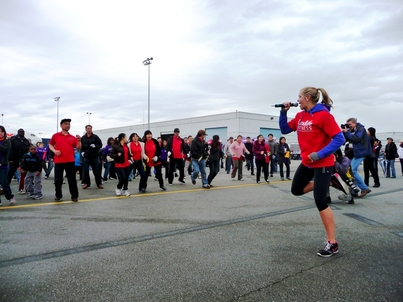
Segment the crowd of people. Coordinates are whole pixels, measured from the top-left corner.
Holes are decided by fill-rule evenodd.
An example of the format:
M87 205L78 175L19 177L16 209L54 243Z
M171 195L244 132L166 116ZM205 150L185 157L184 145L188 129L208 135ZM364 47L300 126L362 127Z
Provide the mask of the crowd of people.
M34 146L26 139L24 129L19 129L17 135L8 139L5 127L0 126L0 183L2 192L11 206L16 203L10 184L14 176L18 181L18 192L36 200L42 199L42 170L46 180L54 167L55 201L61 201L63 197L62 186L66 177L72 202L77 202L79 195L77 180L78 173L83 190L91 187L90 169L92 171L97 189L104 189L103 184L111 179L117 179L115 194L119 196L130 196L129 181L139 176L138 191L146 194L150 175L157 181L161 190L166 191L165 182L172 186L176 176L179 183L185 184L186 173L194 186L200 177L202 188L209 189L214 186L212 181L223 168L233 181L244 181L244 166L255 177L256 183L261 184L262 171L265 183L270 183L269 179L279 169L280 180L292 180L291 193L297 196L313 191L314 199L327 235L328 241L324 249L317 252L318 256L329 257L338 252L338 244L336 240L334 216L329 204L331 200L329 193L329 185L343 192L350 204L354 202L354 197L363 197L370 193L369 180L371 175L374 182L373 188L381 187L378 171L378 166L382 145L381 141L376 138L376 130L372 127L367 129L354 118L349 118L344 125L339 126L330 112L333 102L323 88L305 87L299 93L298 102L301 110L290 121L287 116L291 103L284 103L280 113L279 126L283 134L297 131L301 157L301 161L292 179L290 173L291 149L282 135L277 143L272 133L268 135L267 140L260 134L254 139L238 135L235 140L231 136L224 145L218 135L213 135L211 140L206 141L206 130L199 130L195 136L181 137L179 128L174 128L174 134L167 140L155 139L151 131L147 129L141 138L137 133L132 133L129 137L124 133L108 138L105 147L97 135L93 133L91 125L86 125L84 136L69 134L71 119L62 119L60 123L61 132L54 133L46 149L41 142ZM380 163L386 178L396 178L395 162L396 158L400 159L403 177L403 139L398 147L390 136L384 150L384 158ZM364 171L364 180L360 177L359 168L362 163ZM340 150L344 144L344 155Z

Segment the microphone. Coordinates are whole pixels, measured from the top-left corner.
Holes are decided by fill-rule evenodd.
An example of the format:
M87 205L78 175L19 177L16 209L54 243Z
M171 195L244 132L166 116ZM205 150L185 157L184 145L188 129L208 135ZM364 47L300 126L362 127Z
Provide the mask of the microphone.
M276 105L272 105L272 107L281 108L285 108L285 105L283 104L274 104ZM298 107L299 105L299 103L297 102L293 102L295 103L290 103L290 107Z

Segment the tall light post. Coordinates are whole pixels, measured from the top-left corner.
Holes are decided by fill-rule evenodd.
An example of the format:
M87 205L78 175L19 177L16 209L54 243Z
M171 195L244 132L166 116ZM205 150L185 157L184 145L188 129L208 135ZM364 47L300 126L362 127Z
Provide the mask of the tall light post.
M54 101L58 102L57 103L57 121L56 125L57 124L56 128L56 132L58 132L59 128L58 121L59 123L59 103L60 97L54 97Z
M142 62L146 66L148 66L148 128L146 129L150 130L150 68L151 60L153 60L152 56L151 58L148 58Z
M88 125L90 125L90 117L92 113L91 112L87 112L88 118Z
M3 122L4 114L1 114L2 118L2 125L4 125L4 120Z

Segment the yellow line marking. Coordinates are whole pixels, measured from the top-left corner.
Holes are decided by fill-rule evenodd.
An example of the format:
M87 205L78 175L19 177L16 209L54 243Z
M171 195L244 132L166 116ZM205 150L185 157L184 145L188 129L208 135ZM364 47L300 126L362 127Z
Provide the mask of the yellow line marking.
M259 184L255 183L247 184L232 185L222 186L215 186L209 189L199 188L192 188L183 190L167 191L144 193L139 193L134 195L128 196L111 196L105 197L89 198L81 200L79 199L79 203L95 201L117 199L123 199L143 197L163 195L181 193L188 193L198 191L203 191L225 189L229 189L247 187L263 185L268 185L273 184L291 182L289 181L279 181L273 182L271 180L269 184L263 183ZM0 206L0 210L17 209L22 208L37 207L55 205L76 203L69 200L65 200L65 201L28 204L8 206Z

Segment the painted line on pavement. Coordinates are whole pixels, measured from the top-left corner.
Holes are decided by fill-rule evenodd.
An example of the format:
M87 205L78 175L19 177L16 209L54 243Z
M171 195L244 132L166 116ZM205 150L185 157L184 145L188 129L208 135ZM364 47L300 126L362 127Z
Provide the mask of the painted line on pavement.
M83 199L78 201L78 203L97 201L103 200L135 198L153 196L172 194L181 193L189 193L197 191L204 191L225 189L229 189L247 187L264 185L269 187L271 183L269 184L264 183L260 184L254 183L249 184L245 184L222 186L215 186L209 189L199 188L194 188L182 190L167 191L144 193L139 193L128 197L126 196L114 196L91 198ZM10 206L0 206L0 210L20 209L22 208L37 207L55 205L76 203L69 200L64 200L66 201L55 202L35 203ZM272 182L275 183L284 183L284 181L280 181L278 182Z

